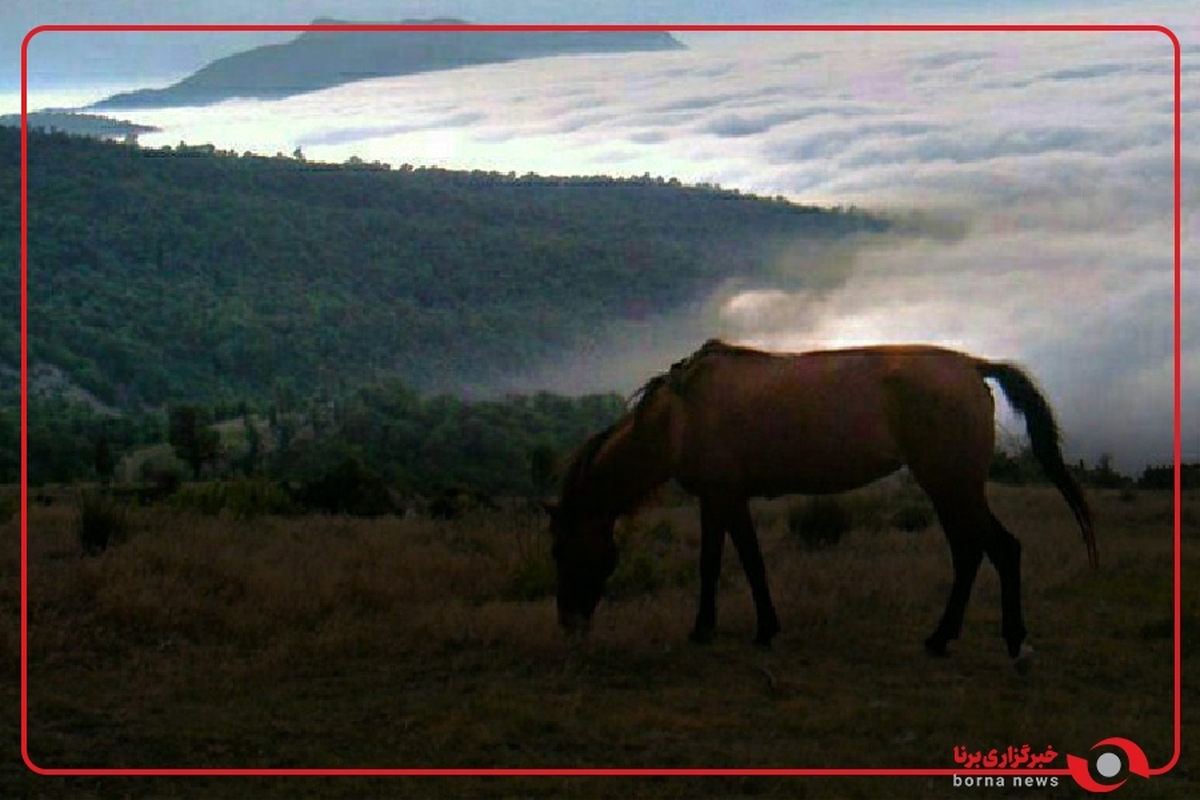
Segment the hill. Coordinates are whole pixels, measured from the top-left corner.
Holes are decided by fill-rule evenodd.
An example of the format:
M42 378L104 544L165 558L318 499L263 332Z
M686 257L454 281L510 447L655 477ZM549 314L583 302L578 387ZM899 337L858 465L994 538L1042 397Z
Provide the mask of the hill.
M883 231L889 223L859 212L806 207L663 179L551 178L361 164L315 164L292 158L241 157L208 147L148 148L34 131L29 149L29 349L32 362L49 364L99 401L126 410L168 403L251 401L337 392L377 379L396 378L421 391L454 391L517 374L580 346L622 321L676 311L706 297L729 279L766 281L780 249L812 248L866 231ZM0 172L13 179L0 220L0 261L15 271L0 284L0 303L13 311L0 321L0 364L17 365L18 355L19 131L0 127Z
M157 131L155 127L99 115L47 110L27 114L27 121L30 129L46 132L62 132L76 135L110 139L131 137L135 138L138 134ZM0 126L20 128L21 122L21 114L0 115Z
M451 31L372 32L306 31L287 43L261 46L217 60L170 87L117 94L95 104L91 108L139 108L211 104L234 97L278 98L370 78L394 76L557 55L684 49L683 45L666 32L463 32ZM400 25L433 25L460 26L468 23L455 19L405 20ZM364 24L324 18L314 20L313 25L334 26Z

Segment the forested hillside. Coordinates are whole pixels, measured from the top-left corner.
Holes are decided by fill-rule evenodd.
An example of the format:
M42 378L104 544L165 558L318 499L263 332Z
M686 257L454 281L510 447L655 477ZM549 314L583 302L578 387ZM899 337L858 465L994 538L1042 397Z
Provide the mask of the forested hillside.
M361 164L325 165L287 157L245 157L204 147L155 150L53 134L33 133L29 145L29 350L32 361L53 364L92 395L117 408L159 407L167 402L232 402L343 391L373 379L395 377L420 390L450 391L525 370L623 320L669 311L708 294L726 278L761 275L784 244L825 241L887 224L863 214L803 207L660 179L548 178ZM0 262L12 269L18 264L19 132L0 128L6 211L0 214ZM14 368L18 360L18 281L0 280L0 302L13 311L0 326L0 362Z

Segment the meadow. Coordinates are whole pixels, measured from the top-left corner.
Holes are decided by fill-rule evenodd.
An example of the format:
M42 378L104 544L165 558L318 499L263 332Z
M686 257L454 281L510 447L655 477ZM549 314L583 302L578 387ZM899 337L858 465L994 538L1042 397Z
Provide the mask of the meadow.
M588 638L568 641L556 626L545 518L520 502L454 519L215 516L160 507L130 510L127 535L97 556L82 556L71 504L31 508L29 526L29 751L46 768L867 768L955 768L954 746L978 750L1024 745L1084 756L1099 739L1119 735L1142 745L1153 767L1169 760L1173 744L1172 498L1169 492L1091 490L1102 568L1092 571L1068 508L1052 488L989 486L995 512L1022 541L1024 606L1037 661L1028 676L1013 671L999 636L998 581L986 562L975 587L962 636L949 659L929 659L920 645L942 611L951 579L950 555L936 522L918 531L895 528L888 510L907 497L903 484L869 486L842 499L856 524L834 547L804 548L786 523L797 498L756 503L755 512L783 632L769 651L753 648L754 610L733 547L726 547L716 641L702 647L687 642L696 604L699 527L695 505L673 496L620 528L622 559ZM715 796L842 797L1084 796L1067 776L1054 789L963 789L946 778L717 777L157 778L36 777L16 761L0 773L0 795L8 797L711 797ZM19 519L3 525L0 649L4 656L9 752L18 753L20 566ZM1194 797L1200 790L1200 772L1186 756L1169 775L1122 786L1121 797ZM1194 696L1200 593L1184 583L1184 697ZM1200 492L1184 496L1184 575L1196 574ZM1185 702L1184 730L1200 721Z

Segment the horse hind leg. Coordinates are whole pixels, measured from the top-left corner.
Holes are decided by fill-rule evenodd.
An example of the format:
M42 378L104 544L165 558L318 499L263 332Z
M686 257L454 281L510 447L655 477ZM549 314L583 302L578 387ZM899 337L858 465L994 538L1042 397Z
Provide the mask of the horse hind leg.
M1015 667L1022 672L1027 671L1031 663L1032 649L1025 643L1027 632L1024 622L1021 594L1020 558L1022 549L1020 541L988 510L988 525L985 541L985 551L997 572L1000 582L1002 613L1002 623L1001 630L1009 655L1013 659Z
M1023 672L1029 668L1032 650L1025 642L1027 634L1024 622L1020 586L1020 565L1021 545L988 508L985 500L966 508L960 507L952 511L940 504L939 517L951 547L955 576L943 616L937 628L925 642L926 649L933 655L945 656L947 643L957 638L960 632L966 607L979 566L985 553L996 570L1000 581L1002 616L1001 632L1008 652L1018 670Z

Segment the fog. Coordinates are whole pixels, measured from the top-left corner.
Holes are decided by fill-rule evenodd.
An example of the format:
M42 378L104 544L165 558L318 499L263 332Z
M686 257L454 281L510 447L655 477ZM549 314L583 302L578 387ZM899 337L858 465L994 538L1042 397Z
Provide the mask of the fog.
M711 336L787 350L881 342L930 341L1025 364L1038 379L1061 417L1069 457L1093 459L1110 452L1121 469L1170 460L1172 449L1173 305L1173 50L1169 39L1158 33L825 34L681 35L692 49L683 52L557 58L363 82L277 101L234 100L211 107L116 112L112 115L162 127L163 133L141 136L143 146L202 142L233 150L291 154L298 146L308 159L339 162L347 159L546 174L658 175L826 205L853 205L919 221L928 234L884 237L816 257L802 247L779 253L771 278L757 286L722 287L702 304L598 334L595 345L538 371L524 388L629 390ZM1184 459L1200 460L1200 378L1183 372ZM1200 171L1184 160L1184 244L1196 232ZM1199 103L1184 95L1184 153L1193 145ZM1200 333L1184 325L1181 350L1185 367L1200 354ZM1197 307L1200 291L1190 271L1181 285L1184 314Z

